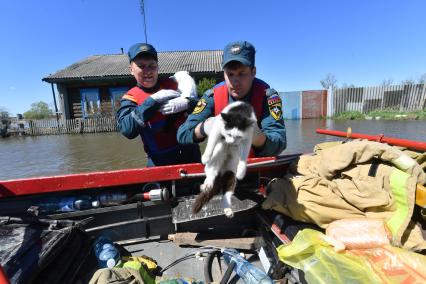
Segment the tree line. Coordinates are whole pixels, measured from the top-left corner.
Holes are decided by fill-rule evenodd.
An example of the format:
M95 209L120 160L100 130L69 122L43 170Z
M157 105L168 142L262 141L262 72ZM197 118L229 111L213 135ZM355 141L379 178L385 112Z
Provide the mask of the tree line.
M325 77L324 79L320 80L320 82L321 86L325 89L329 89L330 87L333 89L338 87L337 83L338 81L333 73L328 73ZM424 73L416 80L412 78L406 79L400 82L401 85L426 84L426 73ZM393 85L398 83L389 78L390 79L385 79L381 82L380 86L388 86ZM340 87L341 88L352 88L357 87L353 84L351 84L343 83Z
M30 109L22 114L27 119L42 119L49 118L54 116L54 112L53 111L49 106L48 104L42 101L32 103ZM8 110L4 107L0 106L0 118L5 119L10 117L10 114Z

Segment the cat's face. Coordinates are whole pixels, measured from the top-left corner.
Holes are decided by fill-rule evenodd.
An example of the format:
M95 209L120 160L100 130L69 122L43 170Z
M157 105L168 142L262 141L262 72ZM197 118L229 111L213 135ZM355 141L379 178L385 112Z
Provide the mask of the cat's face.
M221 113L222 118L224 122L224 129L222 130L222 134L227 144L237 144L241 142L245 138L247 134L247 130L253 126L254 121L249 117L245 116L240 113L232 112L228 113Z
M235 127L234 128L228 129L225 128L222 133L226 143L231 145L235 145L241 143L241 142L244 138L244 132L239 129Z

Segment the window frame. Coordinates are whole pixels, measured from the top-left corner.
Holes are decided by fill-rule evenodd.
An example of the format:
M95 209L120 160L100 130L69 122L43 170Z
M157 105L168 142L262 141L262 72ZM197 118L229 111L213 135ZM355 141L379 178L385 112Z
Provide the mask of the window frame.
M81 101L82 113L82 117L85 119L90 117L87 113L87 106L85 110L86 96L85 94L90 93L90 94L93 93L96 95L96 102L98 110L98 112L93 114L93 116L96 116L98 113L100 116L101 112L100 93L100 92L99 88L79 88ZM93 101L95 100L91 100L89 101Z
M114 92L118 92L123 91L123 92L121 95L121 97L126 93L129 91L129 87L123 86L119 87L109 87L108 89L112 106L113 113L115 113L117 110L115 104L115 98L117 94L114 94ZM120 99L121 101L121 98Z

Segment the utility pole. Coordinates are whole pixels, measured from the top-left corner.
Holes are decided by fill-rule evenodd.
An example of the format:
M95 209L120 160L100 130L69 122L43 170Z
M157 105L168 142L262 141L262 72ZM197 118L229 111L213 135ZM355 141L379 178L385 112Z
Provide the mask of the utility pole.
M140 0L140 5L141 13L143 17L144 32L145 38L145 43L148 43L147 35L146 24L146 18L144 4L144 0Z

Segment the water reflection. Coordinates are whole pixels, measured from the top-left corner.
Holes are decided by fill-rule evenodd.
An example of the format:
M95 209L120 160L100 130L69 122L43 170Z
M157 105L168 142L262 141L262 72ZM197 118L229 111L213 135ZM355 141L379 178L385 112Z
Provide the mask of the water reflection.
M143 150L143 146L139 138L129 140L117 133L101 133L96 134L53 136L27 137L0 139L0 154L1 160L0 179L8 179L76 173L94 171L100 171L144 167L146 163L146 158ZM422 141L426 141L426 121L341 121L309 119L305 120L286 120L288 146L284 153L304 153L311 152L315 144L326 141L332 141L341 140L339 138L314 133L316 128L325 128L344 131L350 126L354 132L376 135L382 133L388 136Z

